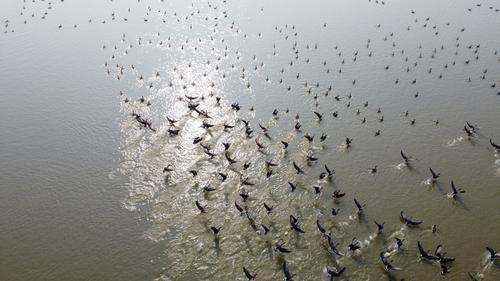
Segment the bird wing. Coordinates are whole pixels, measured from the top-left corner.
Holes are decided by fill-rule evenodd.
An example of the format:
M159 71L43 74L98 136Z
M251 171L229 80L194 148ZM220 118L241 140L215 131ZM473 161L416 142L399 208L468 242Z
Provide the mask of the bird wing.
M496 251L489 247L486 247L486 249L487 249L491 256L491 258L495 257L497 253L496 252Z
M358 202L356 198L354 198L354 201L358 209L362 209L362 207L360 203Z
M453 193L458 193L453 181L451 181L451 185L452 187Z
M404 160L408 160L408 158L401 149L400 153L402 157Z
M429 169L434 179L437 175L433 170L434 169L430 168Z

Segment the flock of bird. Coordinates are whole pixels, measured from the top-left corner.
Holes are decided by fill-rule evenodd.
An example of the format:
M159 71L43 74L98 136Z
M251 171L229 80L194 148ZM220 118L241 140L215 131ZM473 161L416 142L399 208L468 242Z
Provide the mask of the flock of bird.
M426 71L430 82L445 78L448 70L458 68L469 74L464 77L464 85L472 82L485 83L495 94L500 81L489 75L488 67L477 73L468 65L480 63L483 56L493 56L500 66L500 55L497 49L488 54L479 43L461 39L467 28L448 23L439 27L430 17L419 15L413 10L408 11L412 19L405 29L408 34L419 28L436 37L439 47L426 48L420 43L412 50L400 48L397 39L399 35L380 24L375 24L378 38L368 38L358 50L345 49L336 44L328 47L334 58L321 59L319 50L327 47L313 42L304 45L297 27L290 23L272 27L275 42L271 43L261 34L246 34L227 9L227 0L191 3L191 12L183 14L148 6L141 23L157 22L169 25L177 24L185 32L205 27L204 34L184 37L177 34L164 36L159 25L159 30L132 40L123 32L119 44L101 46L112 53L103 65L108 76L119 81L130 81L147 92L136 97L129 88L120 91L120 102L129 116L125 122L140 132L140 140L150 140L154 135L177 147L189 142L191 153L197 155L195 163L212 166L210 170L195 164L181 171L182 164L173 159L163 164L160 171L167 187L176 181L186 185L193 182L198 192L189 200L199 216L217 217L231 211L237 220L243 221L260 236L272 237L272 251L279 255L279 268L285 281L311 279L294 274L294 265L287 261L287 254L302 250L288 246L284 237L293 233L299 238L307 232L303 224L315 224L317 241L335 265L325 265L323 272L328 279L349 278L349 272L356 272L357 268L346 268L345 261L362 255L374 239L380 239L389 227L383 220L373 220L373 233L366 240L354 238L341 242L334 233L336 229L324 216L308 221L300 216L301 211L289 209L280 202L280 198L262 199L260 186L274 177L285 178L286 191L293 197L305 192L320 204L325 198L335 205L328 212L330 218L335 218L347 208L355 211L341 224L350 225L363 219L373 206L368 200L362 201L353 194L352 201L346 199L346 192L339 188L328 189L338 174L322 155L331 147L330 136L325 132L314 135L314 124L330 124L344 116L358 119L361 124L381 124L392 118L384 114L382 108L359 98L356 91L363 77L348 81L342 76L354 66L371 63L369 58L387 56L392 64L379 66L394 86L406 85L411 99L418 99L426 95L418 90L417 72ZM378 251L378 262L392 280L404 280L391 274L403 270L392 259L412 247L418 250L418 261L437 265L442 276L451 272L455 258L447 254L440 243L432 253L426 249L422 240L412 244L405 240L404 233L422 227L423 221L407 215L403 210L397 215L401 223L387 239L386 247ZM257 105L246 106L236 101L227 101L223 94L224 82L233 80L241 93L252 93L263 87L273 87L287 95L297 95L311 102L312 108L307 112L292 112L286 100L265 116L271 117L268 122L253 120ZM154 69L147 74L139 65L123 63L134 50L148 46L176 54L189 52L203 59L193 62L182 59L170 69ZM234 48L238 41L259 40L272 45L268 56L244 55L244 48ZM356 149L357 136L342 136L342 141L334 144L335 151L343 153ZM424 121L440 127L440 120L417 120L408 108L401 111L400 119L410 127ZM464 120L463 133L466 139L483 139L478 125ZM241 264L241 276L249 280L259 280L262 274L250 263ZM458 201L463 200L465 190L450 178L448 199ZM411 171L413 163L419 161L403 149L399 151L401 162L397 167ZM217 242L229 227L221 221L211 223L208 227ZM222 211L213 201L222 194L223 185L235 197L224 201L228 207ZM500 255L492 245L485 248L485 263L490 265L500 260ZM438 168L429 166L429 177L425 181L430 187L442 180ZM304 69L320 71L329 78L330 84L314 79ZM479 272L468 271L469 280L483 280L488 274L484 267ZM494 153L500 153L500 138L486 138ZM153 114L155 106L176 110L171 115ZM287 217L287 226L278 226L271 216ZM373 175L379 172L380 164L362 168ZM112 13L109 19L101 19L102 25L117 20L118 14ZM4 33L14 32L8 19L4 21ZM349 91L342 93L336 87L341 83L349 85ZM450 33L455 40L438 39L443 32ZM385 53L379 53L372 44L383 44ZM437 68L426 65L426 58L441 65ZM53 5L47 1L47 10L40 17L44 20ZM428 231L438 233L438 224L431 224ZM380 128L372 132L375 138L384 134ZM331 27L325 23L317 28L327 32ZM35 14L27 15L25 5L20 15L34 18ZM272 63L279 72L277 80L271 67ZM368 0L373 3L387 6L385 1ZM175 97L164 104L166 94ZM193 69L201 74L197 76L188 75ZM483 7L477 3L469 12ZM390 71L398 67L402 69L396 73ZM489 10L498 12L497 8L490 6Z

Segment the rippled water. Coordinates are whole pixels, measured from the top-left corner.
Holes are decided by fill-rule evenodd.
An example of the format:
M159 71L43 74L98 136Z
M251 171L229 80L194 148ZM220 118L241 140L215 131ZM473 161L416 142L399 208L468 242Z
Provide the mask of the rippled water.
M342 280L468 280L467 272L475 272L486 281L500 278L498 263L488 263L486 245L500 250L500 157L488 141L499 143L500 31L500 4L493 1L290 1L89 1L34 1L1 3L0 90L2 97L0 121L1 188L0 277L5 280L246 280L242 266L257 274L257 280L283 279L282 264L285 259L295 280L329 280L325 266L347 267ZM433 253L439 243L455 259L444 278L438 263L418 259L417 240ZM327 250L328 244L316 226L317 219L328 231L344 257L332 256ZM402 271L386 273L378 256L383 250ZM402 209L408 216L424 221L419 227L408 227L399 220ZM449 197L451 180L466 191L456 201ZM290 229L290 215L297 217L304 235ZM273 251L280 239L293 252L285 254ZM478 129L471 138L462 130L467 121ZM347 247L355 236L362 248L352 253ZM325 165L335 170L334 176L319 179ZM357 215L354 197L366 206L362 215ZM442 174L436 182L431 181L429 167ZM347 196L334 201L331 194L341 189ZM383 231L378 233L374 220L385 223ZM402 149L411 158L406 164L399 154ZM395 237L404 240L403 250L398 250ZM196 200L207 210L203 215L195 206ZM235 201L245 209L244 216L235 208ZM275 207L268 215L263 203ZM349 148L345 145L346 136L353 139ZM150 122L151 128L143 126L137 120ZM216 236L210 227L222 227ZM294 162L305 172L297 174ZM288 181L298 186L292 193ZM261 223L271 229L266 235ZM320 121L313 111L323 114ZM341 210L333 217L332 208ZM245 202L240 194L250 195Z

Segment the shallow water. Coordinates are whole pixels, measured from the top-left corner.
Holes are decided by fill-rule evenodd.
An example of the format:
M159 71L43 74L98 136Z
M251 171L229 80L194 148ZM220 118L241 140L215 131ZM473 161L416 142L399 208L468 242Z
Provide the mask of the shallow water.
M500 31L500 3L481 0L481 7L469 1L293 1L105 1L10 1L1 2L0 74L0 159L0 218L0 280L245 280L243 266L258 274L257 280L283 279L282 264L286 259L295 280L327 280L325 266L347 267L343 280L468 280L467 272L476 272L485 280L500 279L498 263L487 263L486 245L500 250L500 155L489 143L490 138L500 144L500 52L498 35ZM439 243L455 258L446 277L441 277L439 264L418 259L417 240L431 253ZM332 256L326 250L327 244L315 225L318 218L345 257ZM402 272L386 273L378 256L385 250ZM401 224L400 210L424 223L413 229ZM450 180L467 191L456 200L449 198ZM282 255L273 251L274 244L282 238L292 253ZM290 229L289 216L293 214L306 234L298 234ZM256 231L234 206L237 201L257 224ZM325 164L336 171L332 178L319 180ZM360 241L361 249L351 254L347 249L354 236ZM480 128L469 138L462 128L468 122ZM140 125L132 113L151 121L153 131ZM362 216L357 215L353 197L366 205ZM223 143L230 143L229 157L238 161L231 165L225 156ZM330 196L339 188L347 195L334 202ZM395 250L395 236L404 240L403 250ZM253 130L252 137L246 137L243 118ZM385 223L383 232L378 234L373 220ZM433 184L429 167L442 174ZM412 158L406 165L400 155L401 149ZM194 204L197 199L207 211L202 215ZM198 105L196 111L188 109L189 97ZM297 174L292 162L303 168L305 174ZM275 207L268 215L262 202ZM215 237L210 226L223 227ZM350 147L345 147L345 137L354 139ZM250 198L243 203L240 192L248 193ZM265 236L260 224L271 228ZM290 193L289 180L298 186ZM315 137L311 143L304 137L306 133ZM307 155L318 157L318 161L307 161ZM230 107L235 102L242 107L237 111ZM302 128L296 131L296 113ZM192 142L196 136L204 139L196 145ZM312 111L324 114L321 122ZM209 147L211 158L199 144ZM319 194L314 193L314 185L322 187ZM243 169L244 162L252 162L248 170ZM215 125L206 131L203 122ZM278 166L266 167L266 159ZM178 120L172 127L167 118ZM207 185L216 191L203 192ZM334 217L331 208L341 209ZM177 137L168 132L178 128ZM284 151L282 139L290 144ZM218 173L228 174L224 182ZM242 185L243 179L256 185ZM269 129L265 135L259 124ZM224 124L235 126L224 130ZM259 150L256 141L265 147Z

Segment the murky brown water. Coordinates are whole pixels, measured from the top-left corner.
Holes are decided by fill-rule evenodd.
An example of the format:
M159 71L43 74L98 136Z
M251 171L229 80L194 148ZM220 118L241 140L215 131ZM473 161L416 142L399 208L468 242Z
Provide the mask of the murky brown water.
M488 262L487 246L500 250L500 155L488 141L500 142L500 50L498 38L500 31L500 4L490 0L473 3L466 1L247 1L91 1L1 3L0 51L1 138L0 223L0 280L246 280L242 266L257 274L256 280L283 280L282 264L285 259L295 280L329 280L325 266L347 267L340 280L469 280L468 272L477 273L479 280L499 280L499 263ZM422 261L418 256L417 240L432 254L439 243L455 261L446 264L450 272L443 277L439 263ZM327 241L315 225L318 219L344 256L330 255ZM386 273L378 253L384 252L401 271ZM418 227L408 227L400 221L400 212L424 222ZM454 200L448 196L451 181L467 191ZM290 229L290 215L297 217L304 235ZM291 253L279 253L273 250L280 238ZM325 165L335 170L334 176L319 179ZM478 128L470 138L463 129L467 122ZM354 237L359 241L360 250L347 250ZM359 217L354 198L367 206ZM433 184L429 167L442 174ZM332 201L334 190L342 190L346 196ZM407 165L399 154L402 149L411 159ZM196 199L207 210L203 215L195 206ZM386 223L380 234L373 220ZM236 201L245 211L242 217L234 205ZM402 249L397 249L396 238L403 239ZM268 215L263 203L275 207ZM345 146L346 136L353 139L349 148ZM210 227L222 227L216 236ZM293 162L305 172L298 175ZM150 121L152 129L139 125ZM297 186L292 193L288 181ZM313 111L323 114L320 121ZM286 151L281 141L289 143ZM310 142L304 136L315 136ZM261 224L269 228L267 235Z

